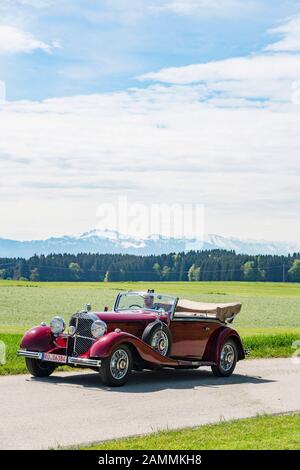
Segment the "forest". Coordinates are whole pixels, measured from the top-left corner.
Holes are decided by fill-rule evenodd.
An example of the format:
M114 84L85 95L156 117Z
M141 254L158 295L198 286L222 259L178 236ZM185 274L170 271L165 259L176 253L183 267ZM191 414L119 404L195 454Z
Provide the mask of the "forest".
M122 281L248 281L283 282L300 282L300 253L287 256L271 255L264 255L258 256L237 254L233 251L217 250L210 251L194 251L159 255L143 256L120 254L99 254L81 253L76 255L64 254L36 255L28 259L18 258L0 258L0 279L5 279L39 281L76 281L99 282Z

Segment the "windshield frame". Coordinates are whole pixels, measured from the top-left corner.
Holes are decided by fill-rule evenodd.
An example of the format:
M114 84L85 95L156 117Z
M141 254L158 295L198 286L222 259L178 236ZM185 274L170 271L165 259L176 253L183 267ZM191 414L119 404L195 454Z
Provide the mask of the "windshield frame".
M148 295L161 296L168 299L173 300L171 310L167 312L163 312L171 318L173 317L179 298L175 296L153 292L141 291L128 291L126 292L120 292L117 296L115 300L114 309L115 312L123 312L127 310L132 310L128 307L129 308L118 308L119 302L120 302L120 298L125 295L134 295L144 297L142 296ZM160 310L145 307L141 307L140 310L146 310L150 312L157 312ZM132 311L136 311L133 308ZM136 309L137 312L140 309Z

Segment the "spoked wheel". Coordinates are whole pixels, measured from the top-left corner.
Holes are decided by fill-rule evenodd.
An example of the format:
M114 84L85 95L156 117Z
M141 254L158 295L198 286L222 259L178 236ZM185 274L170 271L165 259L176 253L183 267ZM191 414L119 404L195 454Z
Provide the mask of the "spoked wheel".
M164 356L167 354L169 341L168 343L168 337L165 331L158 329L153 335L151 339L151 343L150 344L153 349L157 350L160 354Z
M164 323L156 322L156 323L148 325L145 330L143 334L142 339L163 356L168 356L170 352L171 348L172 341L171 334L168 328Z
M47 377L51 375L56 368L56 365L51 364L40 360L27 357L25 360L28 371L34 376L37 377Z
M235 344L233 340L229 340L225 342L221 350L221 352L218 365L212 367L212 371L215 376L223 377L229 376L232 374L235 368L237 360L237 349Z
M115 387L124 385L128 378L131 373L133 365L132 356L130 349L125 345L117 348L113 351L109 357L104 359L101 364L100 371L100 376L102 380L106 385Z

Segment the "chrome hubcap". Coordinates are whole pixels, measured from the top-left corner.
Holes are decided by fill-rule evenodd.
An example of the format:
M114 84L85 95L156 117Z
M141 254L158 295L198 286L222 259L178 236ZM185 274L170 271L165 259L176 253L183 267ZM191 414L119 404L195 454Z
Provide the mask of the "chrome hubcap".
M235 352L233 346L230 344L225 344L222 350L220 364L222 368L225 372L229 371L233 365L235 358Z
M116 350L113 354L110 361L110 370L112 375L114 379L119 380L123 379L126 375L128 371L129 365L129 359L128 355L125 350L121 349L120 350Z
M168 348L168 338L166 334L163 330L158 330L153 336L151 342L151 347L156 350L162 355L164 356L167 354Z

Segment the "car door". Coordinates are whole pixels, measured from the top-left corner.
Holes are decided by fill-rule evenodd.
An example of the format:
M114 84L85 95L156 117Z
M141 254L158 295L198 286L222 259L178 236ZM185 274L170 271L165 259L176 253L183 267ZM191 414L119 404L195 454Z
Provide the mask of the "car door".
M172 343L171 356L174 357L190 359L202 359L208 339L215 329L219 327L217 323L205 320L197 319L178 319L174 318L171 322L170 329L172 336Z

